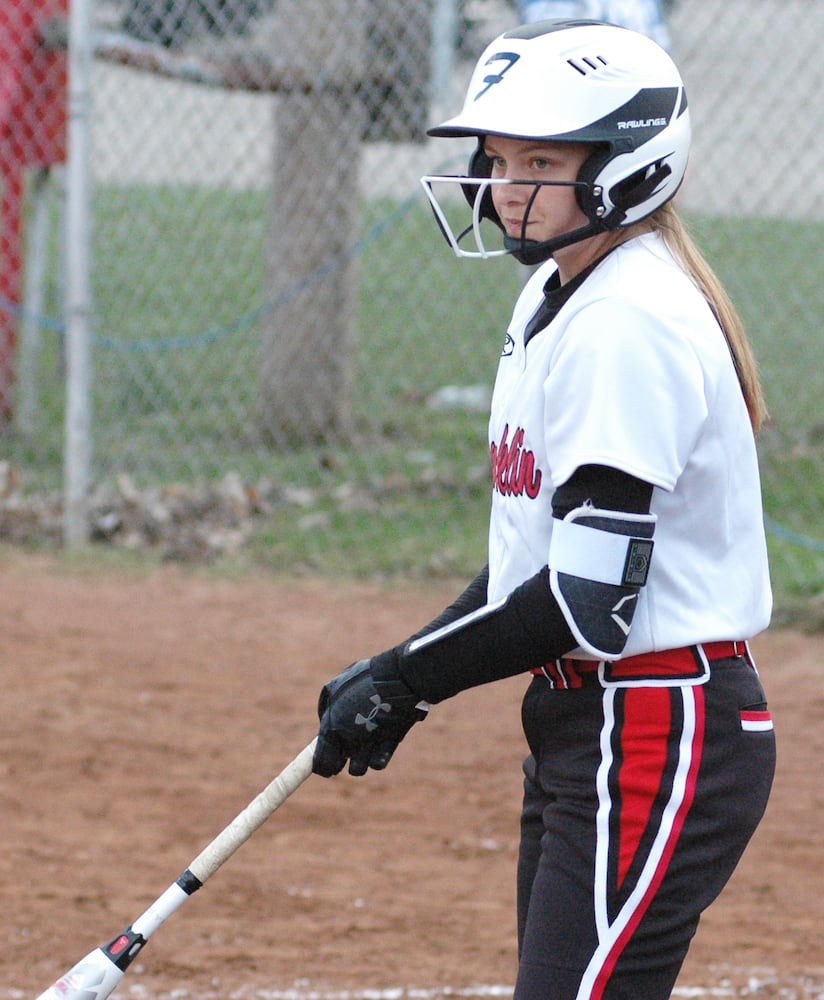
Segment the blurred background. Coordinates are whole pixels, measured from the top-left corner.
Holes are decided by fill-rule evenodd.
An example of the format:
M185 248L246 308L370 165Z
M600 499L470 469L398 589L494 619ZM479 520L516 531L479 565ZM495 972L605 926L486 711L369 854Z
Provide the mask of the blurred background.
M92 542L184 561L232 559L278 571L425 578L473 575L484 562L489 488L485 415L503 333L525 272L514 261L456 261L438 231L418 181L423 173L464 172L469 147L460 140L427 140L425 127L457 111L475 59L491 38L529 16L528 4L505 0L95 0L5 0L0 13L0 538L13 544L77 546ZM779 602L786 605L824 592L824 292L822 288L824 72L817 50L824 28L823 0L678 0L660 5L660 25L687 84L695 133L694 153L678 205L744 317L761 364L772 418L759 440L770 548Z

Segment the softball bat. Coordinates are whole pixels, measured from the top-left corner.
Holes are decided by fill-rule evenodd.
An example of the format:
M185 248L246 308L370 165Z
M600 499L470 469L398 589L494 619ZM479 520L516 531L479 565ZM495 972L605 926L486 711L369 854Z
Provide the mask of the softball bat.
M312 773L312 763L316 741L313 740L274 778L190 864L180 877L161 894L138 919L106 944L93 950L38 996L37 1000L104 1000L111 995L122 979L126 970L156 930L215 872Z

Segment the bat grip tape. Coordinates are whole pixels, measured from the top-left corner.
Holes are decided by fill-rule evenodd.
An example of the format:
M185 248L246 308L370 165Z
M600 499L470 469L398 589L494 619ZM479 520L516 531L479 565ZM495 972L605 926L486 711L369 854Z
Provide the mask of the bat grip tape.
M316 743L314 739L232 821L189 865L188 873L202 885L271 815L312 773L312 762Z

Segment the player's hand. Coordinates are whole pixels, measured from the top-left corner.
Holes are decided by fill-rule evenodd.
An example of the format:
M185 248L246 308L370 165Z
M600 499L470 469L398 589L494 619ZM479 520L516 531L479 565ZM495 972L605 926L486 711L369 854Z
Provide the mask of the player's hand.
M369 768L380 770L386 767L398 745L413 725L427 716L428 705L410 690L399 674L393 654L388 653L354 663L322 688L318 705L320 725L313 763L313 772L327 778L338 774L349 760L349 774L363 776Z

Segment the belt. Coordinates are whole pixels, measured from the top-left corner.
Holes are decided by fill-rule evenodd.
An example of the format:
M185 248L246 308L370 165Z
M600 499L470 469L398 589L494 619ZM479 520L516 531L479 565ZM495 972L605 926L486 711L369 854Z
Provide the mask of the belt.
M674 684L680 681L692 682L707 676L710 663L733 658L743 658L753 666L747 641L712 642L641 654L614 661L597 661L564 657L531 671L535 676L543 676L557 689L569 689L600 685L602 680L612 684L666 681Z

